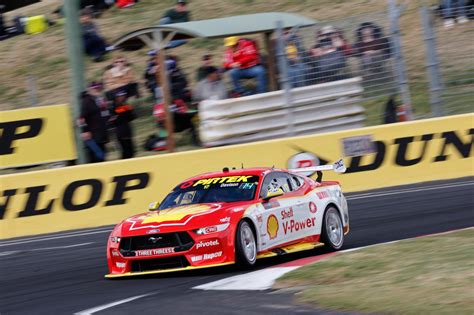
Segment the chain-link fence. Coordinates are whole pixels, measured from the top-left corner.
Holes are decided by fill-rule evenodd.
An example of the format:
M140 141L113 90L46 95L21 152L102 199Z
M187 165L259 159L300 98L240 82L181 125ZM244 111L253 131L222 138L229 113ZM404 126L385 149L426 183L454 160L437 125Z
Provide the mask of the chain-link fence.
M282 42L283 49L280 53L287 61L287 77L279 79L288 81L289 88L293 88L361 76L364 90L361 101L365 107L369 125L387 122L390 106L387 102L391 97L396 105L404 104L407 116L411 116L411 106L414 107L414 118L422 118L473 111L472 101L474 94L474 25L471 20L474 16L474 6L469 6L448 10L423 7L420 11L396 6L394 1L388 1L387 11L366 13L361 15L348 16L343 19L320 22L313 27L301 29L282 30ZM408 19L413 24L404 24Z
M432 111L438 115L473 111L474 89L474 31L473 22L468 19L474 18L474 6L459 7L455 6L451 8L421 8L422 25L424 32L424 38L426 45L426 53L430 91L430 102L432 106Z

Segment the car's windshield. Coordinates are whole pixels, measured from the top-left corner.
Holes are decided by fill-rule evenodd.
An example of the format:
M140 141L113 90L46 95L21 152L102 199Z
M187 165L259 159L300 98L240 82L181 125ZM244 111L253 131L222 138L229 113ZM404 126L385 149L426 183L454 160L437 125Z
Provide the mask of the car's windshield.
M179 185L169 194L166 197L158 209L165 209L178 206L202 203L228 202L247 201L253 199L259 182L259 176L237 175L239 176L224 176L208 178L184 182Z

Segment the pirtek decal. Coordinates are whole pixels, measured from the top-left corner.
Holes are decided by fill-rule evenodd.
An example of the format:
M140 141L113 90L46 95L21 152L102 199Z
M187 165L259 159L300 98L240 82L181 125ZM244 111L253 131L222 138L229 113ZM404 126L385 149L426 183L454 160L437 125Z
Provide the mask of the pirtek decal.
M42 215L50 213L54 203L61 202L64 210L71 211L78 211L90 209L98 205L105 184L101 180L92 178L71 182L66 186L61 196L50 200L46 203L46 206L40 209L38 202L41 196L41 193L47 190L48 186L46 185L27 187L23 189L10 189L3 191L4 202L0 204L0 220L4 218L6 212L10 201L16 194L27 194L27 198L22 210L18 213L17 217L26 217L38 215ZM150 173L138 173L112 177L111 183L115 183L115 189L111 199L104 202L102 205L106 207L124 204L128 201L124 196L125 192L133 190L143 189L147 187L150 179ZM82 187L90 187L90 194L85 202L79 203L74 202L76 191ZM131 185L130 182L137 182Z
M430 158L431 162L439 162L449 160L450 155L446 153L449 146L455 148L462 158L468 158L471 154L473 142L474 129L466 130L466 135L470 135L471 139L464 143L455 131L447 131L440 134L429 134L413 137L414 136L399 138L395 139L393 144L396 145L396 151L394 163L399 166L405 167L415 165L419 163L425 158ZM382 141L374 141L376 148L376 153L372 162L365 165L361 165L361 157L355 157L351 159L346 174L351 173L376 170L382 165L386 157L386 151L387 144ZM440 138L444 140L439 152L437 156L431 157L425 157L426 150L430 141L437 138ZM407 152L410 148L410 144L419 141L424 142L421 151L415 158L407 158Z
M25 120L15 121L0 123L0 155L5 155L14 153L15 149L12 143L16 140L31 138L33 138L39 135L41 131L43 124L43 119L36 118L34 119L29 119Z

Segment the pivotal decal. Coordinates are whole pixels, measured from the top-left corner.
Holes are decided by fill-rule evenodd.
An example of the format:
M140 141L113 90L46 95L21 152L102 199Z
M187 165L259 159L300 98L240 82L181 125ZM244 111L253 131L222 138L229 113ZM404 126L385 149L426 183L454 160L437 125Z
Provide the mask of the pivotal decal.
M267 231L270 238L271 239L273 239L277 237L279 226L278 220L276 216L272 214L272 215L269 216L267 220Z

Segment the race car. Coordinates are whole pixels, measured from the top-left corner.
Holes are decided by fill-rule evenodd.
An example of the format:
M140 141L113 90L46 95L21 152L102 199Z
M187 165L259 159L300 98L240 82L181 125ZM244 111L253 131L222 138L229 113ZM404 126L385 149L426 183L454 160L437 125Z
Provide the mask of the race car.
M110 278L196 269L236 264L248 267L254 265L257 259L285 254L325 246L332 250L340 249L349 230L349 214L346 200L337 181L322 181L322 170L346 171L341 159L334 164L291 170L271 168L225 169L221 172L207 173L190 178L179 184L166 196L161 204L157 202L150 204L149 212L127 218L116 226L111 233L107 245L107 256L109 272L105 277ZM318 173L316 180L300 175Z

